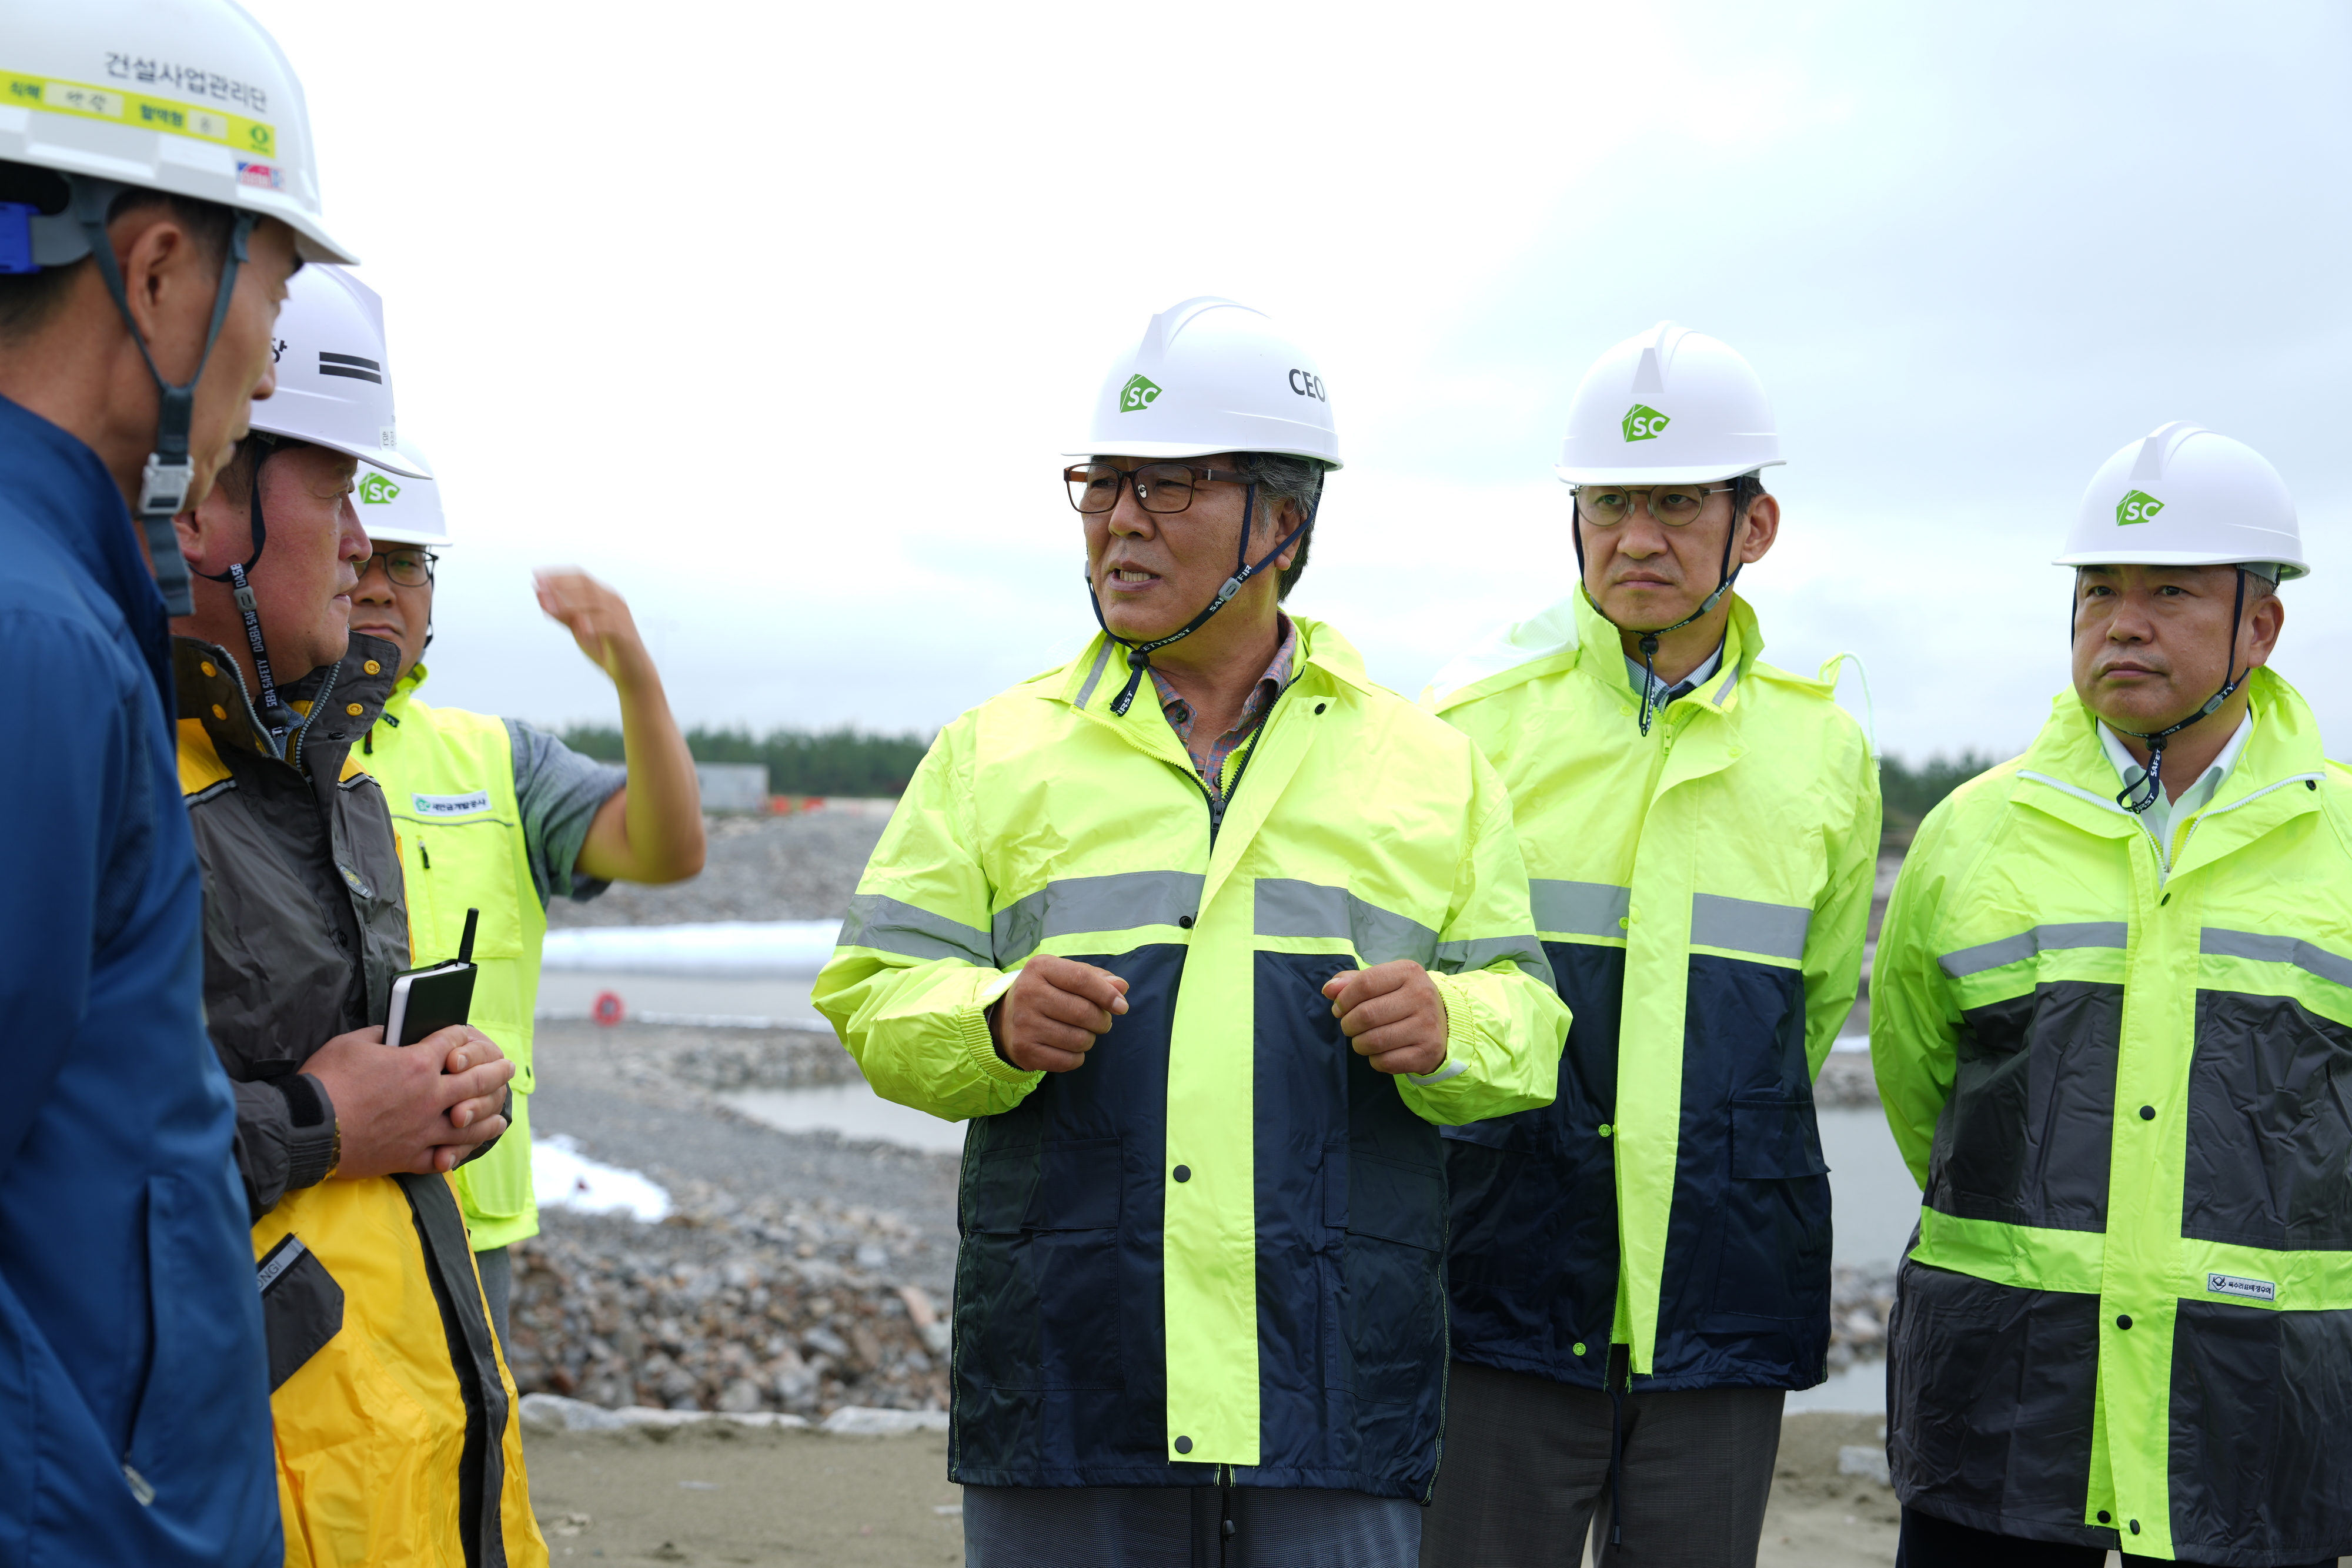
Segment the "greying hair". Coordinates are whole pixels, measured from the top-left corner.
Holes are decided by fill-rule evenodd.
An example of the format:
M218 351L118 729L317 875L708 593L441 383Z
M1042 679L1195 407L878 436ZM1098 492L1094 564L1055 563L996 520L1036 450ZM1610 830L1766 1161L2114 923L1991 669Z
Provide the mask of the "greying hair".
M1318 460L1286 455L1244 452L1235 455L1236 469L1256 486L1261 513L1272 524L1276 504L1286 500L1297 503L1304 517L1313 513L1323 487L1324 478L1329 465ZM1313 533L1311 525L1297 541L1297 553L1289 566L1279 572L1278 599L1286 600L1307 566Z

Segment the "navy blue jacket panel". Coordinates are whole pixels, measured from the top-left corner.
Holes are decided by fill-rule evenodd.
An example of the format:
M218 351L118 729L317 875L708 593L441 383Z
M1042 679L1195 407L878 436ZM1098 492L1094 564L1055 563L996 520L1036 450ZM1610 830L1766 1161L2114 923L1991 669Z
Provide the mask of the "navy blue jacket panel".
M170 657L164 611L117 484L86 444L20 406L0 398L0 732L11 737L0 796L0 1563L278 1563L282 1556L260 1312L244 1199L230 1159L234 1102L201 1019L200 883L166 717Z

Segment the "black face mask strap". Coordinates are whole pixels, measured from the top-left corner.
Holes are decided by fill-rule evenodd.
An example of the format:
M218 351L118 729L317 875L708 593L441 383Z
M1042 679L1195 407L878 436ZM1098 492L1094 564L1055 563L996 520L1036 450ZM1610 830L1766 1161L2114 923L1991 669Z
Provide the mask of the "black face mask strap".
M1312 527L1319 508L1320 488L1308 505L1305 519L1254 565L1247 561L1247 541L1255 518L1255 482L1248 486L1235 572L1221 587L1212 602L1182 628L1166 636L1141 643L1129 643L1108 631L1089 570L1087 576L1089 595L1096 617L1107 637L1126 650L1130 675L1109 706L1112 713L1122 717L1128 713L1149 665L1150 653L1192 635L1225 606L1251 579L1263 572Z
M2148 743L2150 758L2142 779L2117 793L2116 804L2136 815L2147 812L2159 797L2165 748L2172 736L2216 712L2228 701L2241 683L2235 668L2235 648L2245 594L2246 570L2242 565L2236 569L2229 665L2225 666L2225 684L2193 714L2158 732L2116 731Z
M180 554L173 518L185 508L194 476L190 443L194 392L225 321L241 267L249 260L248 241L258 214L236 212L226 256L223 259L214 307L196 369L185 383L174 385L161 373L128 302L126 287L107 232L109 209L122 188L112 182L68 174L73 218L81 229L101 276L159 390L159 418L155 446L145 465L137 512L168 616L185 616L194 611L189 573Z

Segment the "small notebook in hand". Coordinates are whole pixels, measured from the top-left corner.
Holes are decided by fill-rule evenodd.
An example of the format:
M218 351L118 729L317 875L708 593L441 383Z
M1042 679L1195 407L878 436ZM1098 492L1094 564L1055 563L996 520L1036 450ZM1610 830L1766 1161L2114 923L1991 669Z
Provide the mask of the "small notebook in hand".
M394 978L384 1039L387 1042L400 1047L413 1044L445 1028L467 1023L478 967L471 959L479 910L468 909L457 959L404 972Z

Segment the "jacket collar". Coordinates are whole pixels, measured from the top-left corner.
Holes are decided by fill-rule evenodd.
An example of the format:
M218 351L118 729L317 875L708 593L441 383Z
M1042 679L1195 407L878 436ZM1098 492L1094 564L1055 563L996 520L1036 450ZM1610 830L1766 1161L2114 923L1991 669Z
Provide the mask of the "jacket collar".
M1128 667L1124 651L1105 632L1098 632L1076 658L1066 667L1055 697L1078 711L1111 723L1134 722L1141 713L1160 731L1169 731L1157 702L1132 704L1124 722L1110 712L1110 704L1124 682ZM1288 614L1298 639L1292 664L1293 685L1317 670L1339 684L1370 694L1382 690L1367 674L1360 653L1334 628L1307 617Z
M408 708L417 691L428 677L427 666L421 661L394 685L383 705L383 715L389 717L395 727L405 721Z
M1579 669L1615 688L1624 688L1621 636L1580 585L1574 592L1530 618L1491 635L1444 668L1423 694L1437 713L1552 674ZM1734 711L1764 643L1753 607L1735 591L1730 596L1722 662L1717 672L1685 700L1703 702L1726 713Z
M2316 790L2285 786L2324 782L2326 768L2315 717L2301 695L2281 676L2263 666L2253 670L2248 683L2255 727L2238 762L2214 799L2194 820L2200 825L2173 874L2215 858L2318 806ZM2123 837L2142 831L2140 820L2116 804L2117 780L2097 737L2095 719L2071 688L2053 698L2050 716L2017 767L2023 787L2015 797L2018 802L2102 837Z
M289 705L307 717L319 703L328 706L293 739L286 760L307 775L340 773L352 744L378 719L393 689L400 650L388 641L354 633L343 658L282 689ZM275 760L267 731L258 720L236 664L222 648L198 639L180 636L173 642L181 722L198 724L219 753L238 752Z

